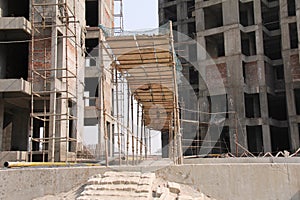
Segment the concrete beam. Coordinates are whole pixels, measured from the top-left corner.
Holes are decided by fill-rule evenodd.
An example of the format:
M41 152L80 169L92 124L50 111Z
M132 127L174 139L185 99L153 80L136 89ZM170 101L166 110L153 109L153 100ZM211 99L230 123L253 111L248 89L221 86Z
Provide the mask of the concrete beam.
M31 34L31 24L26 18L22 17L1 17L0 20L0 29L1 31L6 30L21 30L25 33L27 34Z
M29 82L22 79L1 79L0 82L0 93L3 92L21 92L30 95L31 93L31 87Z

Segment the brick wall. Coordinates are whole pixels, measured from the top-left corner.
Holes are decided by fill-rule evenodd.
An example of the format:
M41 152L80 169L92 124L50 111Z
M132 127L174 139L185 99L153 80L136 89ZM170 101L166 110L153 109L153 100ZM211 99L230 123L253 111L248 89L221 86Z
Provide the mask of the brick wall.
M295 55L291 55L290 58L290 67L293 81L299 81L300 79L300 70L299 55L297 54Z
M259 80L258 79L258 71L257 62L252 62L248 63L245 63L245 72L246 84L252 86L256 86L260 85L258 83Z
M212 65L206 66L206 83L209 88L220 87L227 84L227 70L226 63L220 63L222 64ZM217 67L217 71L216 69Z

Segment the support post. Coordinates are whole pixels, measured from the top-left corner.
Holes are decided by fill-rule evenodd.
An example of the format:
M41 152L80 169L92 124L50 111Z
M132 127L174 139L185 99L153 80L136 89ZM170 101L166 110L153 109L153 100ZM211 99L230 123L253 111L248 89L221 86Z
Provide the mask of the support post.
M143 117L144 119L143 107L141 111L142 111L141 121L141 125L140 128L141 128L140 143L140 160L142 160L142 156L143 146L143 133L144 127L143 129L144 124L144 120Z
M130 130L129 132L130 127L130 118L129 120L130 116L130 93L129 86L127 83L127 138L126 145L127 143L126 150L126 163L128 166L129 162L129 149L130 141L129 143L130 137L129 138Z
M179 110L178 95L177 80L176 63L175 61L176 57L174 45L173 31L172 28L172 21L170 21L170 38L173 61L173 68L174 86L174 121L174 129L176 136L175 135L177 142L174 144L177 144L177 151L176 151L178 158L178 164L183 164L182 146L181 143L181 130L180 125Z
M114 67L115 71L115 80L116 96L116 107L117 123L117 129L118 139L118 143L119 159L119 165L123 164L122 163L121 156L121 138L120 134L119 117L119 105L118 88L118 72L116 67Z
M140 122L139 117L140 105L138 101L137 106L137 114L136 112L137 116L137 120L136 135L136 164L138 164L138 159L139 147L138 149L139 141L139 136L138 138L139 134L139 120Z
M134 165L135 158L134 157L134 138L135 140L134 135L134 119L133 104L133 95L131 95L131 117L132 127L131 125L132 131L132 164Z

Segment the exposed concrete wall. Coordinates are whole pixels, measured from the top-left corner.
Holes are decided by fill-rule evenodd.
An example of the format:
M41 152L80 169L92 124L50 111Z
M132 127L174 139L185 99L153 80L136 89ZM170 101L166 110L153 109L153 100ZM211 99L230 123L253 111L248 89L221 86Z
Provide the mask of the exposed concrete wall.
M207 195L209 195L219 200L227 200L274 199L285 199L298 200L300 197L300 164L291 164L286 163L278 164L256 164L252 163L244 164L210 164L171 166L163 168L160 166L144 167L139 166L133 167L118 167L114 168L96 167L45 168L25 169L16 169L0 170L0 175L1 179L0 186L0 199L30 199L41 196L52 195L68 191L75 187L85 183L89 177L95 174L102 174L106 171L110 170L125 171L155 171L158 176L167 180L190 185Z
M64 168L42 169L23 169L1 170L0 173L1 180L0 187L0 199L14 200L17 199L29 200L34 198L52 194L56 194L68 191L77 186L84 183L91 176L95 174L100 174L104 173L108 169L99 167L88 168L84 167L78 168Z
M171 166L157 171L156 174L168 180L191 185L205 194L210 196L219 200L237 200L244 199L242 200L263 199L283 199L298 200L300 197L300 184L299 180L300 176L300 164L205 164L201 165L195 165Z

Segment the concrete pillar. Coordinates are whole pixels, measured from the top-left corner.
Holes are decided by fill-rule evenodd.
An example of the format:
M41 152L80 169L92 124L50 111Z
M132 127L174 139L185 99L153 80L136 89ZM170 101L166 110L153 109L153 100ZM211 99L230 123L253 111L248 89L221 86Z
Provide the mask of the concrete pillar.
M222 2L223 20L224 26L226 25L239 24L239 0L227 0Z
M0 151L2 151L3 145L2 147L3 139L3 134L4 134L3 130L4 126L3 128L4 118L4 102L2 98L0 98Z

